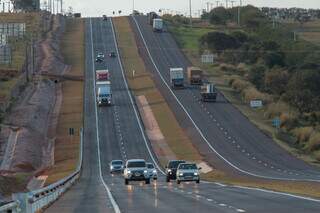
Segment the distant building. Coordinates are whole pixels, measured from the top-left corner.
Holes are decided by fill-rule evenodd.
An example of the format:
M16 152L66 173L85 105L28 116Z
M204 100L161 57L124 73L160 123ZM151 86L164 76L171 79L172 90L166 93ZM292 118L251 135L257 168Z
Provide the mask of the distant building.
M40 0L12 0L13 6L14 4L14 9L17 11L39 11L40 9Z

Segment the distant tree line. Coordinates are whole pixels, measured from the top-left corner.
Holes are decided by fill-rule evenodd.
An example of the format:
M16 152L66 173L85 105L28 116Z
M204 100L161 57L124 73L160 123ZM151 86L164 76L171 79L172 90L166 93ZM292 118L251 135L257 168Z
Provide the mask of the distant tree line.
M13 3L15 11L16 10L29 11L33 11L41 9L40 8L40 0L11 0L12 4Z

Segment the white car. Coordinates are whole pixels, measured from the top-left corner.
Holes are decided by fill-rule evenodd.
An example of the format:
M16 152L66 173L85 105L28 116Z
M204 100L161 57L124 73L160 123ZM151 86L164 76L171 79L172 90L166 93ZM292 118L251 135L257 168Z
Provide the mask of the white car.
M152 163L147 163L147 168L150 179L151 177L153 180L157 180L158 177L157 172L157 171Z
M200 175L199 170L202 168L198 168L196 164L194 163L182 163L178 166L176 174L177 179L176 180L178 185L179 183L183 181L189 181L187 182L194 181L197 183L200 183Z
M109 169L111 174L116 173L122 173L124 168L124 164L122 160L112 160L109 165Z
M150 184L150 177L148 173L148 171L145 160L141 159L132 159L127 161L125 166L124 173L125 185L129 185L129 181L145 181L146 184Z

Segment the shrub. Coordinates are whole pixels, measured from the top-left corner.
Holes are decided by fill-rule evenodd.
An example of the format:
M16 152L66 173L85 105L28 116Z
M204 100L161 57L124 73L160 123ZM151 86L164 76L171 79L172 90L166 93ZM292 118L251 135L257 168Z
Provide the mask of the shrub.
M285 112L289 112L290 110L290 106L287 104L281 101L277 101L279 102L269 104L266 111L265 112L264 116L267 118L273 118L281 115L281 113Z
M220 69L225 72L230 72L228 73L232 72L236 72L237 70L237 69L234 65L222 63L220 66Z
M312 152L320 149L320 132L315 132L317 133L312 134L309 140L305 146L305 150L310 151L308 152Z
M241 79L234 78L232 81L232 85L231 83L232 88L236 90L237 92L241 92L246 88L250 86L251 85L247 82Z
M280 116L281 124L281 128L286 129L284 130L289 131L296 127L298 124L298 119L296 115L291 113L285 112L283 114L282 112Z
M264 105L269 103L270 101L271 103L271 97L268 95L264 93L258 91L256 88L252 87L247 87L242 91L242 95L244 99L245 102L248 103L252 100L262 100L262 101Z
M292 131L293 135L296 137L299 144L303 144L307 142L308 140L309 142L310 137L313 133L314 132L314 128L312 127L299 127L301 128L297 128Z

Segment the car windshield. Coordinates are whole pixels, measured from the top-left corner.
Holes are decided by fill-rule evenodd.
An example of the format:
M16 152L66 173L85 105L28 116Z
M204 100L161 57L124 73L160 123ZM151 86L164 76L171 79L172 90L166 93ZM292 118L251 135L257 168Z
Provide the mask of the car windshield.
M110 164L115 165L122 165L123 163L123 162L119 160L120 161L112 161L112 163Z
M196 170L197 168L198 167L194 164L180 164L179 167L179 169L188 170Z
M130 168L142 167L146 167L146 163L142 161L135 161L131 162L128 162L127 167Z
M152 164L147 164L147 168L152 169L154 168L154 165Z
M186 161L172 161L170 162L169 163L168 168L177 168L180 163L184 163Z

